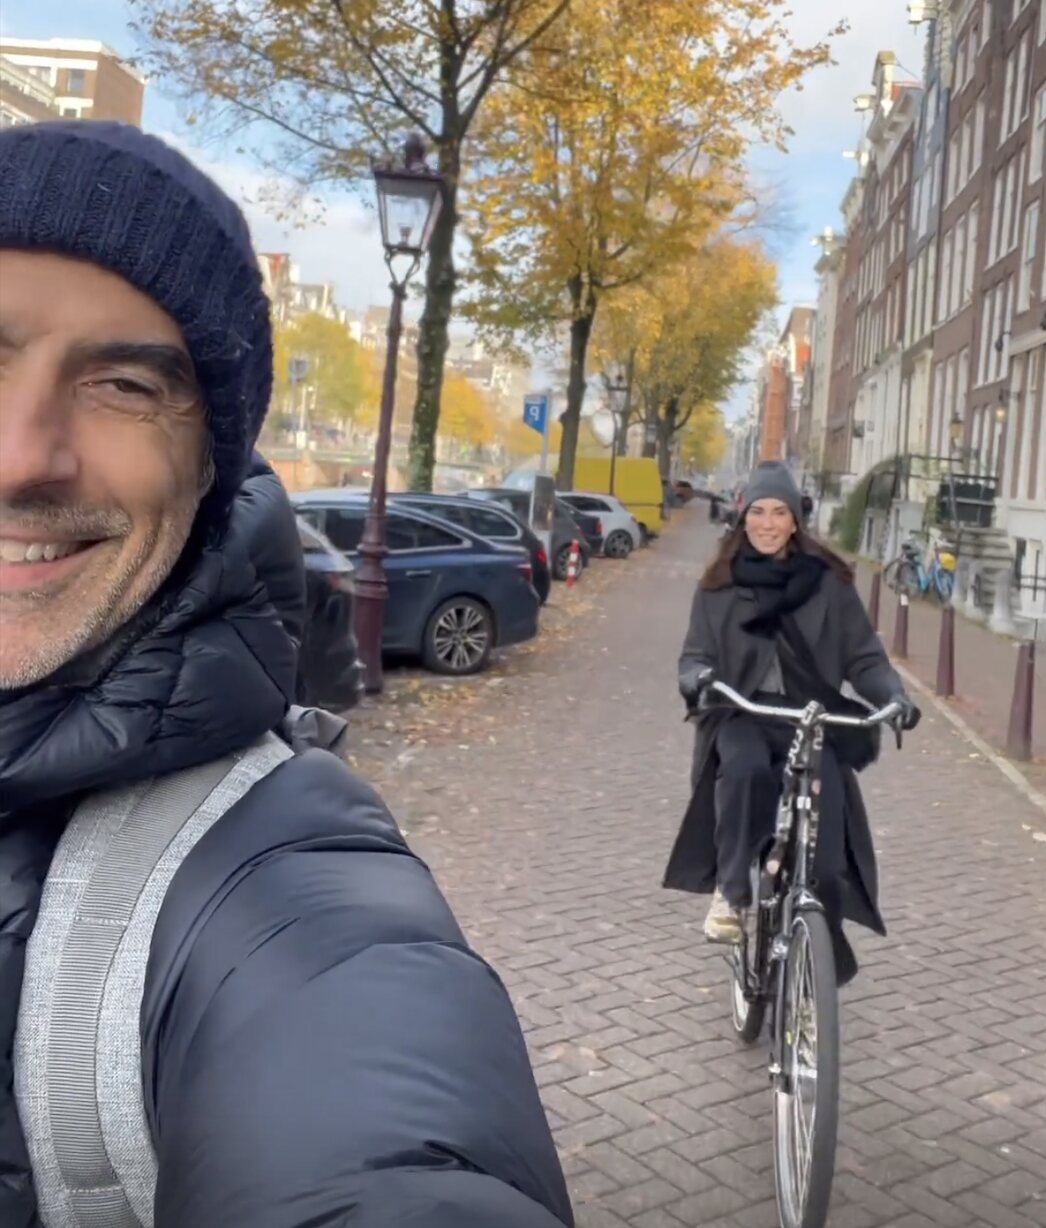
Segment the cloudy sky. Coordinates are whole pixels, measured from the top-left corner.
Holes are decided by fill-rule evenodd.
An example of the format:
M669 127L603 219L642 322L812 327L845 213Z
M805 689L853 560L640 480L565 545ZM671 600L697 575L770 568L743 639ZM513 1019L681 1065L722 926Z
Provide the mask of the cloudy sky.
M783 111L795 133L788 155L765 153L754 158L755 174L774 186L788 227L772 241L780 267L781 293L785 305L812 301L816 293L811 238L827 225L839 225L839 205L854 165L841 157L844 150L855 148L862 120L853 111L852 98L869 88L876 54L890 49L914 76L921 74L923 34L907 24L907 0L796 0L793 22L797 42L814 41L844 16L852 28L836 45L836 65L809 78L806 89L784 100ZM341 303L357 309L384 300L386 278L372 216L347 195L328 201L322 223L293 228L274 219L256 200L265 181L247 161L220 147L205 145L180 122L178 109L155 84L147 92L146 128L175 138L244 202L259 247L263 250L291 250L306 280L336 280ZM92 0L71 17L68 0L4 0L0 7L0 32L11 37L69 37L102 39L123 54L135 51L125 0ZM733 409L744 403L744 393L739 391Z

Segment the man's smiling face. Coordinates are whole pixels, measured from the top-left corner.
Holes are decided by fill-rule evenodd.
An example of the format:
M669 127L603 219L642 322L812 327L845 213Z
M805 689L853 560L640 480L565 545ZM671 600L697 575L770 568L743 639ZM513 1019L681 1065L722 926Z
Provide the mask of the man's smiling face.
M85 650L102 643L139 611L170 574L186 542L208 478L206 417L191 360L178 326L158 305L117 276L83 261L39 252L0 249L0 689L34 685Z

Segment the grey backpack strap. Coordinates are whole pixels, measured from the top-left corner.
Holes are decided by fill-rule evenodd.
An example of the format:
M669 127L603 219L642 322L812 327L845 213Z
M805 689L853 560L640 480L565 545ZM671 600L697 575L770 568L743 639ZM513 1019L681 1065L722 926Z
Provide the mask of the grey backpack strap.
M236 759L228 758L163 778L147 789L117 833L86 886L58 968L53 990L54 1006L48 1040L47 1091L55 1155L79 1224L86 1228L142 1228L106 1149L99 1112L96 1062L103 997L108 973L137 903L167 846L230 771Z

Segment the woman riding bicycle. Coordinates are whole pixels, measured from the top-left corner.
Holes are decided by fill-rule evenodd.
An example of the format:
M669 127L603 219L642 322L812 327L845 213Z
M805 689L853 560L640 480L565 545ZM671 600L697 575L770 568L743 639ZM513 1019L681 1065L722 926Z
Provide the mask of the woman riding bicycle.
M814 699L835 713L852 711L855 704L838 693L845 681L869 704L902 703L904 728L913 729L920 718L870 623L846 563L817 542L803 529L802 496L785 465L766 461L753 471L743 498L741 519L699 582L679 667L680 691L693 709L713 677L757 702L802 707ZM700 711L692 780L693 795L666 872L665 886L714 896L704 929L712 942L739 942L751 893L750 872L753 859L771 843L783 771L795 729L732 710ZM878 755L878 739L869 732L827 733L823 766L821 820L814 870L820 896L832 928L839 984L847 983L856 971L856 960L841 931L844 917L885 934L877 902L877 871L872 837L855 775Z

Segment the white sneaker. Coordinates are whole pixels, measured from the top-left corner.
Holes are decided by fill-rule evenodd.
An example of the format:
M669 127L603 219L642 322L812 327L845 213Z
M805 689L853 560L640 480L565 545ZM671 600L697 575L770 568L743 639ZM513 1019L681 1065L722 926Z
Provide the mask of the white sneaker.
M710 942L722 944L739 944L742 938L744 921L742 910L732 907L717 887L704 924L704 934Z

